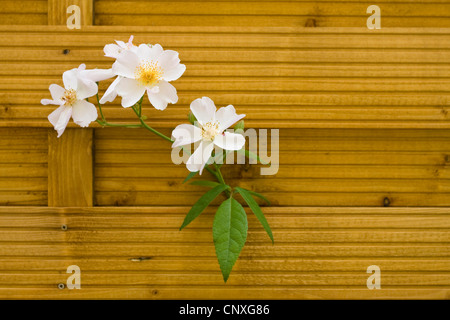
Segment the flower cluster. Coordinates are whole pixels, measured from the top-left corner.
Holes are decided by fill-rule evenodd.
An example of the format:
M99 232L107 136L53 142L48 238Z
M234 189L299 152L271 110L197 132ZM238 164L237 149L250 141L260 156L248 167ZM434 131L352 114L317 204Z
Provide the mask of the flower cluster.
M114 44L109 44L104 47L105 56L115 60L110 69L94 69L88 70L84 64L63 73L63 87L52 83L49 88L52 99L44 99L40 102L45 105L58 105L57 109L50 114L47 118L61 137L71 117L78 126L87 127L95 121L102 126L136 128L144 128L172 143L172 148L182 147L198 142L198 146L186 162L187 169L191 172L185 182L206 170L216 178L218 182L198 180L190 184L212 188L202 196L188 213L180 229L186 226L198 216L220 194L224 193L227 199L218 207L213 226L213 235L217 255L225 282L247 238L247 217L243 208L233 195L240 194L262 224L273 241L271 230L258 204L253 198L254 196L268 202L266 198L256 192L237 187L233 188L226 184L220 170L222 162L217 161L217 149L228 151L243 151L248 156L249 152L244 150L245 140L243 134L226 131L233 125L238 122L237 128L243 129L243 114L238 115L232 105L217 109L213 101L207 97L196 99L190 105L191 113L189 119L192 124L180 124L173 130L171 139L144 122L148 118L142 114L142 104L146 94L151 105L158 110L165 110L169 104L174 104L178 102L177 90L170 82L177 80L185 73L186 66L180 63L178 51L164 50L160 44L151 45L147 44L134 45L132 35L128 42L118 41ZM107 102L113 102L119 95L123 108L132 108L140 123L128 124L108 123L102 111L102 105ZM98 82L115 78L100 100ZM96 96L97 107L88 99ZM98 119L97 106L101 118Z

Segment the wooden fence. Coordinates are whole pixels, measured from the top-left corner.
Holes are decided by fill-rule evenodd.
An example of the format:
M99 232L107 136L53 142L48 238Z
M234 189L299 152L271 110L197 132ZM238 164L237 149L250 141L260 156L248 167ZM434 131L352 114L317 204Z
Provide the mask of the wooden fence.
M62 299L95 298L188 299L228 298L305 299L450 298L450 39L450 1L380 1L382 29L368 30L366 8L373 3L361 1L158 1L58 0L0 1L0 172L0 298ZM177 231L186 213L202 192L200 188L181 184L188 170L170 162L170 145L141 130L101 128L95 125L85 130L72 125L59 140L46 118L54 107L40 105L40 99L49 97L48 85L61 82L62 72L86 62L88 68L108 68L113 61L103 56L102 46L115 40L127 40L132 33L138 43L160 43L166 48L177 50L188 71L176 83L180 102L161 113L147 104L143 107L150 123L168 135L176 124L185 122L191 100L209 95L219 107L232 103L246 118L247 128L280 128L280 169L275 176L261 176L257 165L233 165L225 170L227 181L265 194L274 204L264 209L276 239L273 246L259 224L249 212L249 239L227 284L223 284L210 232L214 211L213 207L184 231ZM82 30L69 30L66 26L66 6L77 3L82 9ZM105 116L112 121L133 121L133 114L115 102L105 106ZM81 267L81 290L58 289L58 284L67 282L69 265ZM368 290L366 283L370 264L381 268L381 289ZM102 93L110 83L101 84Z

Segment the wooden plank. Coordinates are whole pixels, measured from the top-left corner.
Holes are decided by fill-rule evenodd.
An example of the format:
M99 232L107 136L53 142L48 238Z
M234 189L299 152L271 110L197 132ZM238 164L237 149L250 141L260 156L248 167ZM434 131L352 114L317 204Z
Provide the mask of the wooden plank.
M448 161L446 152L428 152L424 151L410 152L378 152L362 151L358 152L358 157L355 157L355 152L335 151L330 152L320 151L305 151L300 154L297 152L285 152L280 154L280 162L285 165L302 164L313 165L311 164L338 165L356 165L360 164L381 165L429 165L444 166ZM122 152L111 151L107 153L99 152L96 156L96 163L112 165L113 164L121 165L130 163L131 159L141 164L155 164L160 163L167 164L171 163L170 151L160 152L157 151L153 152L131 152L126 154Z
M176 227L169 230L74 230L70 230L64 233L60 231L29 231L13 230L0 234L0 242L21 242L52 243L56 246L63 245L70 247L76 244L85 249L92 243L108 243L110 247L118 249L122 244L133 245L158 243L171 244L211 244L211 229L200 229L188 228L181 233ZM302 254L301 250L296 250L296 246L304 244L332 243L337 244L342 243L346 244L355 243L387 243L391 244L400 243L408 243L412 244L419 243L437 243L444 244L450 242L450 230L444 230L406 230L381 230L371 229L369 233L367 230L325 230L290 230L286 231L274 229L278 244L271 250L264 248L267 253L275 255L282 254L281 246L292 245L291 249L292 254ZM267 244L269 239L265 231L257 230L252 230L248 233L247 240L250 246Z
M1 128L0 131L0 190L0 205L47 205L47 162L48 158L47 143L47 129L37 129L31 128L28 130L18 128L14 129Z
M47 88L50 83L60 83L60 74L65 70L86 61L89 67L109 67L111 62L103 57L102 46L116 39L125 40L132 32L138 41L163 43L166 48L179 50L183 61L188 65L186 74L177 84L179 104L163 113L157 112L145 102L145 107L155 126L173 127L183 120L188 105L201 94L211 96L218 106L232 103L248 114L248 125L259 127L335 128L340 127L365 128L448 128L448 67L445 63L450 41L447 29L381 29L377 34L364 29L327 28L217 27L127 27L127 31L117 27L86 26L80 31L67 32L66 28L59 26L29 28L15 25L12 29L0 29L0 42L8 45L0 53L5 64L4 75L0 77L0 98L6 106L0 109L2 126L50 126L45 119L52 108L37 105L38 100L49 94ZM107 105L104 112L111 121L131 121L132 114L120 108L117 103ZM49 43L52 47L36 48L36 43ZM40 63L43 58L51 62L48 67ZM106 81L101 87L102 92L110 82ZM63 54L64 49L70 49L69 54Z
M47 25L47 0L32 0L18 1L2 0L0 3L0 25Z
M142 259L134 258L95 257L91 258L82 257L78 258L68 257L4 257L0 258L0 270L4 272L12 270L25 273L31 270L38 272L65 271L69 265L78 264L83 271L101 273L105 272L118 273L128 272L132 273L143 272L189 273L201 272L208 273L217 271L217 263L214 257L206 258L197 257L167 258L159 257L158 259L146 256ZM292 273L304 273L312 271L319 273L330 272L365 272L368 266L374 264L380 266L384 272L412 272L420 273L424 272L445 273L450 271L448 259L428 258L404 258L400 257L390 258L369 257L348 258L344 259L331 257L323 258L294 258L288 259L274 259L270 258L262 259L252 259L250 264L248 259L238 259L234 270L237 274L241 273L256 273L275 272L287 274Z
M262 1L255 2L245 1L179 1L169 2L156 1L149 3L142 1L125 2L121 1L114 1L100 0L95 5L97 25L155 25L168 26L172 25L237 26L290 26L313 27L360 27L365 25L368 16L366 10L369 4L351 2L318 2L292 1L286 2ZM387 27L449 27L448 21L441 14L447 10L448 3L422 3L401 1L393 3L389 2L378 3L383 13L382 26Z
M250 288L235 288L225 289L221 286L208 288L208 290L201 290L205 287L171 287L153 286L146 288L115 286L99 288L86 288L82 290L58 290L55 286L44 288L28 288L24 287L6 288L0 288L0 296L4 299L41 299L45 296L49 299L95 299L99 297L110 299L128 299L132 296L136 299L170 299L179 300L188 298L193 300L206 299L223 299L227 300L240 299L270 299L275 296L279 299L397 299L448 299L450 289L444 286L432 288L386 288L386 290L372 290L355 288L351 290L335 288L307 288L299 290L299 288L280 287L262 288L258 287Z
M400 49L393 51L387 51L380 55L380 50L370 49L358 51L349 49L331 50L309 50L305 49L279 50L250 50L252 49L241 50L233 48L226 50L214 49L200 49L196 48L190 49L185 48L180 50L180 58L186 63L229 63L303 63L301 64L334 63L338 64L345 63L357 63L362 64L368 61L385 64L388 63L392 64L396 63L411 64L424 64L443 63L449 59L450 53L446 50L404 50ZM82 62L96 65L99 62L104 61L104 54L101 48L88 50L84 48L76 49L72 49L69 54L64 55L62 49L40 48L27 49L18 51L17 49L9 47L0 51L0 60L13 62L22 61L31 61L35 62L45 60L50 60L58 62L67 61L73 61L74 65Z
M231 165L224 171L227 182L264 193L276 205L380 206L389 205L393 206L430 205L448 206L448 172L447 167L450 145L446 143L448 133L444 130L318 130L283 129L280 134L280 168L275 176L260 176L261 166L247 165ZM170 156L169 144L148 133L142 133L138 130L114 129L98 130L96 146L96 202L101 205L174 205L192 205L202 192L203 188L181 184L188 172L183 165L173 166ZM166 129L164 134L171 134Z
M323 192L319 193L315 192L287 193L281 194L279 192L271 193L273 192L263 194L271 201L272 205L281 206L333 206L337 207L356 206L385 206L387 198L390 206L418 206L416 207L429 206L446 207L450 206L449 193L424 193L420 192L412 193L384 192L374 193L359 193L337 192L329 193ZM136 206L145 205L150 206L154 205L159 206L165 206L166 204L191 206L199 199L204 192L138 192L131 190L123 191L105 192L96 190L95 199L97 205L104 206ZM220 204L221 197L212 202L216 205Z
M340 34L345 33L349 35L366 34L375 34L365 26L352 28L345 27L331 28L313 28L291 27L272 27L250 26L242 27L212 26L206 27L193 25L189 26L138 26L134 25L126 26L125 30L123 26L86 26L81 30L76 30L71 31L73 35L80 34L100 33L109 33L109 36L114 38L121 35L125 37L131 33L138 35L143 33L150 37L149 33L173 33L190 34L194 33L207 34L229 34L227 35L240 34L290 34L294 35L305 34ZM438 35L448 35L449 31L447 28L401 27L395 28L384 28L377 30L377 34L390 35L419 35L423 34ZM50 32L54 32L63 33L67 32L67 27L58 25L46 26L30 26L18 25L8 26L0 25L0 32L32 33L36 34Z
M46 212L32 214L26 213L15 213L14 216L1 213L0 228L28 228L37 229L60 228L62 217L66 225L75 230L112 229L122 228L129 229L177 228L182 224L185 215L189 208L180 208L176 214L170 213L164 215L155 210L148 213L137 213L133 210L125 210L119 213L98 213L94 211L90 213L68 213L59 215ZM416 215L412 213L405 214L404 216L393 214L387 208L384 214L371 214L362 209L366 215L344 213L337 217L330 214L322 214L318 216L310 213L303 213L287 214L282 206L276 213L267 213L267 208L263 208L272 229L286 231L290 229L314 229L318 230L355 228L360 229L370 227L376 229L406 229L429 228L450 228L450 222L447 216L436 215L434 210L432 214L424 214ZM190 224L193 229L210 229L211 216L215 213L212 208L203 213L207 218L196 220ZM253 215L249 213L249 229L259 231L260 226Z
M169 285L188 286L211 286L218 285L221 280L221 275L214 273L177 273L145 272L122 274L124 273L102 273L82 272L82 288L110 286L141 286L156 285L165 286ZM300 290L305 287L319 286L323 287L336 286L354 286L361 287L367 280L367 274L360 272L359 274L347 273L293 273L275 276L270 273L234 273L227 284L227 288L237 286L297 286ZM450 286L450 273L391 273L383 272L382 276L383 288L388 287L409 286L412 282L419 288L423 286ZM3 287L16 286L33 286L38 287L45 286L52 287L60 283L66 283L68 275L54 272L45 274L34 272L21 273L17 272L0 273L0 280Z
M264 178L268 180L290 178L306 178L313 179L318 178L327 179L342 179L346 178L355 179L433 179L439 178L446 179L450 179L450 169L446 167L440 168L429 166L398 166L388 165L384 166L372 165L322 165L318 166L312 165L283 165L279 170L275 176L265 176ZM160 164L135 167L110 165L100 166L96 166L95 173L97 178L126 178L168 179L177 183L185 179L187 173L185 167ZM226 179L242 179L257 178L260 174L261 165L253 165L249 167L244 165L235 165L228 168L223 174ZM14 170L11 169L7 172L13 176Z
M303 78L326 78L330 79L351 78L351 77L368 79L373 78L449 78L450 66L444 65L416 65L412 68L407 65L360 65L356 64L338 65L298 65L286 63L282 63L262 65L254 63L242 64L234 64L218 63L206 65L199 63L191 63L183 75L183 79L187 78L192 79L200 77L240 77L241 79L254 78L265 79L290 78L294 77ZM11 63L0 62L0 75L14 77L34 76L36 78L42 78L46 79L51 78L59 79L63 72L73 67L73 63L69 61L59 63L51 61L49 63L43 64L26 61ZM103 68L109 68L111 65L111 61L99 61L94 67ZM341 43L345 39L340 36L337 40ZM174 37L168 37L163 43L169 41ZM442 45L446 44L446 42L439 41ZM106 80L105 83L110 83L111 81Z
M184 244L178 243L110 243L64 243L16 243L8 243L8 246L0 246L0 255L6 258L21 257L63 257L76 259L106 257L128 259L139 259L139 257L149 257L156 260L177 257L181 259L181 265L183 259L192 258L196 259L209 258L216 271L218 271L214 245L210 243L188 243ZM263 244L257 245L246 245L240 255L243 262L248 260L261 259L324 258L330 257L344 259L351 257L381 258L392 257L415 258L419 260L423 258L433 258L438 259L448 256L448 244L443 245L436 243L423 245L418 243L408 245L404 243L359 245L354 243L338 243L333 245L318 243L306 244L288 244L278 243L274 246L270 244ZM265 243L270 243L270 239L266 236ZM189 261L184 261L185 265ZM447 259L447 268L449 264Z
M49 195L48 200L49 206L93 206L93 157L92 153L93 135L92 129L76 130L66 128L66 132L58 139L54 130L49 130L48 137L49 148L48 155L48 189Z
M93 129L79 130L67 129L61 138L57 138L56 133L52 130L48 131L49 156L48 169L48 206L93 206L93 155L92 151L93 141ZM67 18L66 8L70 5L78 5L81 10L81 26L92 25L93 15L93 0L79 0L75 1L69 0L60 1L54 0L48 0L48 21L49 25L65 25ZM68 29L63 30L69 35Z
M7 192L3 191L0 195L0 204L6 206L46 206L48 203L48 195L47 191L43 192L23 191L19 191Z
M104 14L111 14L132 16L140 14L165 15L173 14L178 15L261 15L267 16L278 15L311 15L316 11L325 16L329 15L338 16L363 16L367 17L366 11L368 6L364 3L348 3L344 2L331 4L329 3L299 2L286 2L266 1L262 2L238 1L167 1L122 1L100 0L96 2L96 11L99 15ZM398 16L400 12L407 10L406 15L411 17L416 16L424 17L429 16L441 17L443 12L450 10L450 4L444 3L435 5L424 3L416 3L412 2L407 4L399 3L383 4L383 17Z
M272 207L263 209L272 225L276 241L272 246L256 219L250 215L249 242L235 265L233 274L227 286L223 287L210 235L209 227L214 215L214 208L210 208L182 233L177 229L189 207L83 207L79 208L35 207L0 207L0 230L8 232L0 232L0 296L7 298L39 298L55 299L125 297L121 295L125 289L127 297L163 299L192 297L192 291L198 299L235 297L244 298L250 297L315 298L403 298L446 298L449 290L450 261L448 249L450 208L328 208ZM66 268L73 263L81 267L83 295L74 295L67 290L57 289L57 284L67 281ZM366 268L374 263L382 269L383 294L375 296L365 288L367 276ZM65 232L61 228L62 223L69 227Z
M450 44L446 40L448 33L440 33L433 30L424 29L419 33L409 32L385 34L381 33L359 32L353 33L354 29L337 33L331 31L318 33L314 32L300 32L290 33L286 29L276 28L260 28L255 31L250 28L241 29L237 38L235 33L239 31L232 28L206 28L201 32L196 28L180 29L182 28L155 29L152 34L128 26L125 33L123 29L115 31L114 27L101 28L97 26L93 28L86 27L87 31L74 31L69 34L55 27L49 27L49 31L45 31L41 28L34 30L18 29L20 37L13 38L8 31L0 29L1 39L7 39L11 42L0 44L3 47L22 47L31 48L36 46L35 42L37 37L44 43L54 41L63 46L70 46L75 48L94 49L103 47L106 41L125 40L130 33L137 33L134 40L138 43L163 43L165 48L257 48L262 49L266 48L281 49L288 47L294 49L354 49L358 48L373 49L448 49ZM197 38L201 33L202 41ZM97 33L92 31L98 29ZM218 38L217 34L222 34Z
M357 193L384 192L389 193L394 192L403 193L420 192L429 193L433 192L440 193L450 193L450 180L443 180L407 179L406 181L402 179L343 179L339 182L329 179L301 179L300 181L296 179L254 179L245 181L228 179L226 182L233 186L237 186L261 193L280 193L291 192L295 193L310 192L324 192L328 193L339 192ZM128 179L120 178L98 178L95 183L97 191L108 192L131 190L134 192L200 192L205 190L205 187L186 185L182 184L182 180L159 183L157 179L153 180L137 178ZM0 179L0 190L5 187Z
M273 92L287 92L298 91L299 88L306 92L344 92L348 91L357 92L415 92L419 91L430 93L437 92L446 94L450 85L450 79L403 80L371 79L367 80L361 79L322 79L318 80L288 79L267 80L255 79L242 80L236 79L200 79L180 79L177 83L177 88L181 91L199 91L199 88L204 88L203 90L211 92L229 91L238 92L247 91L252 92L263 91L268 93ZM0 78L0 91L19 91L38 90L44 93L48 88L48 83L58 82L58 79L31 79L24 83L24 79L20 78ZM104 84L103 89L108 88Z

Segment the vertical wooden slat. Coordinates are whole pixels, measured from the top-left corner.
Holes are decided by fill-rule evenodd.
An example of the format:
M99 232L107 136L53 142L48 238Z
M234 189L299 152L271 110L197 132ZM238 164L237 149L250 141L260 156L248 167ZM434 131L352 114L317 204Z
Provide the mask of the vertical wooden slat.
M92 150L93 140L93 129L80 129L66 129L63 135L58 139L55 130L49 130L48 138L49 146L48 175L48 205L56 207L63 206L67 207L72 206L90 207L93 206L93 154Z
M48 206L75 206L88 207L93 206L93 129L85 129L77 128L75 129L66 129L61 138L57 138L55 130L49 130L48 139L49 144L48 177ZM62 25L66 24L68 15L66 11L68 6L73 5L78 5L81 10L81 25L93 25L93 0L48 0L48 25ZM72 32L68 28L67 32Z
M93 25L93 0L48 0L48 25L65 25L69 15L66 11L70 5L78 5L81 10L81 26Z

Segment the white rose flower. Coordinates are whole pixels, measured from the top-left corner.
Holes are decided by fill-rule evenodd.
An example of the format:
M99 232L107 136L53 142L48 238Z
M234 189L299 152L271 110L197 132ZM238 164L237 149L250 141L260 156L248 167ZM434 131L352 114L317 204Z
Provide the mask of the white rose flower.
M98 91L97 81L108 79L114 75L111 69L107 70L98 69L86 70L86 65L82 64L77 68L64 72L63 77L64 88L56 84L51 84L49 88L52 99L42 99L41 102L44 105L59 105L60 107L50 114L48 118L60 137L63 133L71 117L75 123L82 127L87 127L93 121L97 120L97 112L96 108L93 104L86 101L85 99L96 95Z
M201 174L210 157L215 145L225 150L241 150L245 144L245 139L243 135L224 131L238 121L245 117L245 114L239 115L236 113L235 108L231 105L223 107L216 111L216 107L213 101L207 97L195 100L191 103L190 108L197 121L198 126L187 124L178 125L172 132L172 136L175 141L172 146L173 148L201 141L195 152L191 155L186 164L188 170L192 172L198 172Z
M112 101L117 94L122 97L122 106L126 108L130 107L137 103L142 97L147 92L150 103L158 110L163 110L167 107L168 103L175 103L178 101L177 90L168 82L176 80L183 74L186 68L184 64L180 64L177 51L165 50L158 44L151 46L142 43L136 50L125 50L117 56L117 59L113 66L112 70L118 77L110 86L100 102Z

